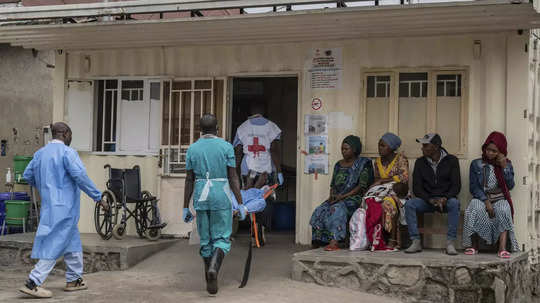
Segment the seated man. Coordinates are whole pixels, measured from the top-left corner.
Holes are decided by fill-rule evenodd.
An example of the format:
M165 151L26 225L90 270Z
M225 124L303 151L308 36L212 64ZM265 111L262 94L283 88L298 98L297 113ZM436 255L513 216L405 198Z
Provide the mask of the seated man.
M409 235L412 241L411 246L404 251L407 253L414 253L422 251L419 232L417 226L417 213L435 212L436 211L448 213L448 222L447 245L446 252L449 256L457 254L454 244L457 234L457 230L459 219L460 204L457 198L461 187L459 161L454 155L450 155L442 146L442 141L439 135L431 133L422 138L415 140L422 144L423 157L416 160L413 175L413 192L416 197L410 200L405 204L406 218Z

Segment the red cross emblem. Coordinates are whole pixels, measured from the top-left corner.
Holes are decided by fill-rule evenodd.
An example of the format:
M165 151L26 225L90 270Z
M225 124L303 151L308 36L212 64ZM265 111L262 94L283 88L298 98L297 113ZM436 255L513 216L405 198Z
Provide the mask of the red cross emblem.
M266 149L265 146L261 145L259 145L259 139L258 137L254 137L253 139L253 143L252 145L248 145L248 151L254 153L254 157L257 157L259 154L259 152L263 152L267 150Z

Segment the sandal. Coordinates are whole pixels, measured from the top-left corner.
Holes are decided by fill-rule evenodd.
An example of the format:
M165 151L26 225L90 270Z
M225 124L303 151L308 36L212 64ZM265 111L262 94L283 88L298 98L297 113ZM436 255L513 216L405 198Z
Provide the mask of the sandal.
M474 249L476 248L469 247L471 248L466 248L464 254L467 255L475 255L479 253L478 250Z
M77 280L70 282L67 283L65 289L64 287L64 291L68 291L66 292L72 291L76 291L89 289L85 283L82 278L77 279Z
M330 244L324 247L325 252L326 251L336 251L341 249L336 245L330 245Z
M498 253L498 256L499 258L508 259L512 256L511 255L508 251L504 250Z

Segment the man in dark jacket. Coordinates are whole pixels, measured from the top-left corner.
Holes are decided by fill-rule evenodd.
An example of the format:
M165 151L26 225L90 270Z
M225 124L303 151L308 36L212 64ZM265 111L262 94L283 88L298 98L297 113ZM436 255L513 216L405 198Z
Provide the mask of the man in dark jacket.
M446 253L450 255L457 255L454 243L456 239L459 220L460 203L457 197L461 188L461 183L459 161L454 155L450 155L442 146L442 142L441 137L437 134L430 133L421 138L415 140L422 144L423 157L416 160L413 175L413 192L416 197L406 202L405 207L405 214L408 227L409 235L412 241L411 246L404 251L407 253L414 253L422 251L417 224L417 213L435 212L436 211L448 213L448 223L447 244Z

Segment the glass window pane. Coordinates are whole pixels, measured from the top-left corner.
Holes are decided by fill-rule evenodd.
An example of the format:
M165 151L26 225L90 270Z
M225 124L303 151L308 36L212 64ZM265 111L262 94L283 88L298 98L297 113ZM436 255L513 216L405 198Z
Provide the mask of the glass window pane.
M376 88L377 88L376 98L377 97L387 97L386 90L386 84L384 83L378 83Z
M175 90L187 90L191 89L191 81L174 81L172 85L172 89Z
M168 145L169 143L169 101L170 83L167 81L168 82L164 82L163 91L162 117L162 145Z
M117 89L118 87L118 80L106 80L106 89Z
M211 89L211 84L212 86L211 80L196 80L195 83L195 89Z
M383 81L390 82L390 76L377 76L377 81L381 81L381 82Z
M202 101L202 95L200 91L198 91L194 93L195 102L194 103L194 117L193 115L194 123L194 141L195 141L200 138L200 134L201 130L200 125L200 118L202 115L201 111Z
M182 92L182 99L181 106L182 110L181 119L181 134L180 145L187 145L191 144L191 92Z
M179 145L179 139L180 131L179 127L180 107L180 93L176 92L173 92L172 95L172 101L171 99L172 105L172 112L170 142L171 145Z
M152 82L150 85L150 98L154 100L160 100L160 83L158 82Z
M409 97L409 84L407 83L400 83L399 86L399 97Z
M121 95L122 100L126 100L129 101L130 99L130 91L128 90L122 90L122 97Z
M400 73L399 78L400 76L400 82L403 81L427 81L427 73Z
M212 102L211 98L212 94L210 91L207 91L203 92L203 114L212 113L216 112L215 111L215 110L211 108Z
M456 96L456 82L454 81L450 81L446 82L446 96L451 97L452 97Z
M142 80L124 80L126 81L122 81L122 89L128 89L143 88L144 86L144 81Z
M114 94L110 91L107 91L106 94L105 102L104 121L105 121L104 126L105 124L104 131L104 141L111 141L111 131L112 123L111 118L113 99L112 94Z
M420 91L420 83L418 82L415 82L411 83L411 91L410 93L411 97L419 97L421 96Z
M112 116L111 118L113 123L112 130L112 140L110 141L116 141L116 137L117 113L117 109L118 97L117 93L115 93L113 99L113 111Z
M461 96L462 94L461 89L462 91L462 76L460 75L456 76L458 77L457 94L457 96Z
M437 96L445 96L444 87L444 82L442 81L438 81L437 84Z
M440 80L456 80L456 75L454 74L446 74L442 75L438 75L437 78L438 82Z
M375 76L368 76L367 79L367 97L370 98L375 97Z

